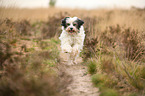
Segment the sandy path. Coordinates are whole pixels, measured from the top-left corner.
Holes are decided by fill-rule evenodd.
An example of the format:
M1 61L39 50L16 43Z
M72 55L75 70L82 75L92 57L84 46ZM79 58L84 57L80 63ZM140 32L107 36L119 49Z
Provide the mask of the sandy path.
M63 60L66 60L66 58L68 55L69 54L62 53L60 54L62 58L62 64L64 64L65 68L64 66L64 71L72 77L72 81L71 84L68 85L67 89L69 90L70 96L99 96L98 88L96 88L92 85L91 78L89 74L87 74L87 67L81 64L82 61L81 58L77 58L79 59L76 61L80 62L76 65L67 65L67 62Z

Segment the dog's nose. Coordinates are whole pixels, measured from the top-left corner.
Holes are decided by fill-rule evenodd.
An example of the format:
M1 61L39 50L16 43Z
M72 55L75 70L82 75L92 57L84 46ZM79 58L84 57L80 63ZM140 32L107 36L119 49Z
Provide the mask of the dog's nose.
M70 30L73 30L73 28L70 28Z

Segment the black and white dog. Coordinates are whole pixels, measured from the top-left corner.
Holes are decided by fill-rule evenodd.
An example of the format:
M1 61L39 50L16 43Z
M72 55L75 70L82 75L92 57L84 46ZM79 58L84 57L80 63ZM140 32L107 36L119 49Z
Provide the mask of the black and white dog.
M79 55L79 54L83 48L83 45L85 37L85 33L83 25L84 23L83 21L76 17L67 17L63 19L62 22L62 32L59 38L61 41L61 48L62 52L67 53L69 53L69 58L68 63L69 65L76 64L77 64L76 59Z

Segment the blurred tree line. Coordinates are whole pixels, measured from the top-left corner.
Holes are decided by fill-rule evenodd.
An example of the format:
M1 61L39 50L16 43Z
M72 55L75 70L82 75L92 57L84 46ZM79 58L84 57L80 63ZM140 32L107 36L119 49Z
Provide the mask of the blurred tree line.
M56 1L58 0L49 0L49 6L51 7L55 7Z

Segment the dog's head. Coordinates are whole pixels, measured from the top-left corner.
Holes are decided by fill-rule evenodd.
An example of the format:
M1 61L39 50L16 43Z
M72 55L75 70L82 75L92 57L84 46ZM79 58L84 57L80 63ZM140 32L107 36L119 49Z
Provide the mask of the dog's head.
M83 21L76 17L70 18L72 17L66 17L62 20L62 24L60 25L64 26L64 30L66 30L66 32L70 33L68 34L73 34L79 32L80 27L84 24L84 21Z

